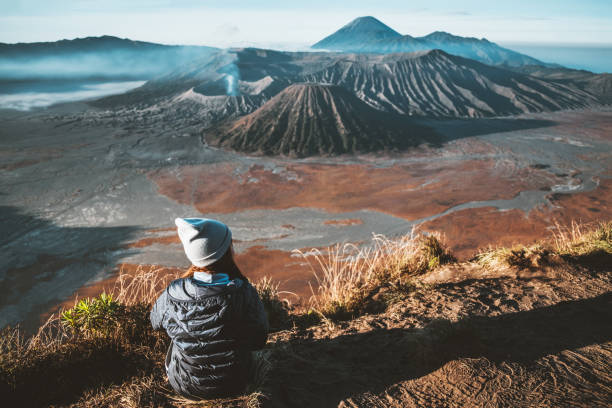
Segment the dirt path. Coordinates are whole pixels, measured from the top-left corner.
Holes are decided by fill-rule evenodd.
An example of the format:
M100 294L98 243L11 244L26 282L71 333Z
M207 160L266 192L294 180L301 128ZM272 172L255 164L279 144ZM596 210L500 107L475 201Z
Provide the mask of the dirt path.
M332 327L320 327L300 332L277 333L274 366L270 380L271 393L270 406L414 407L429 406L557 406L588 407L609 406L612 396L612 283L610 271L562 270L520 274L510 270L491 273L473 265L464 264L439 271L427 278L429 285L416 291L380 315L370 315Z

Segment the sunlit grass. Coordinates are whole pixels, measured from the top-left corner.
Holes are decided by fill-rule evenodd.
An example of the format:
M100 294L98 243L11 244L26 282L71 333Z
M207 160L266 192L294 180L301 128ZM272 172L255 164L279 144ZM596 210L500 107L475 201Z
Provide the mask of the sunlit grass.
M83 407L196 406L209 407L223 405L256 407L266 398L264 388L268 371L272 369L271 348L257 353L255 378L247 393L230 399L195 402L177 397L166 383L163 362L168 343L167 335L152 330L149 320L149 311L152 304L171 281L183 275L183 271L157 267L140 267L134 272L121 272L115 284L98 297L76 300L74 306L50 317L33 336L26 337L18 328L6 328L0 331L0 399L20 398L24 405L60 405L66 400ZM433 234L425 235L414 232L405 237L389 238L376 234L369 245L357 246L352 244L336 245L324 250L300 252L310 264L316 280L308 311L295 310L286 298L295 295L280 291L278 283L267 277L254 284L263 302L273 330L278 330L302 324L308 326L324 320L332 325L338 320L351 318L370 311L376 297L386 302L401 300L420 284L420 276L456 260L443 245L440 235ZM533 244L489 249L478 254L475 260L485 268L502 268L537 269L565 262L589 268L594 264L609 267L612 253L612 221L594 225L573 224L568 228L557 226L548 240ZM124 370L132 370L130 376L125 376ZM46 391L33 393L33 389Z
M338 319L349 318L363 311L367 304L366 299L375 291L385 286L389 286L396 290L400 290L410 284L415 277L444 264L454 261L454 257L449 253L441 242L439 235L424 235L413 233L392 240L382 235L373 235L372 245L359 247L353 244L335 245L324 251L316 249L306 252L296 251L309 262L317 283L316 289L311 287L313 294L310 301L312 309L324 317Z
M119 303L126 305L133 305L141 303L152 305L166 288L170 282L181 277L185 273L179 270L168 271L167 267L149 266L148 267L138 266L135 272L127 272L121 271L114 286L111 290L111 293Z
M580 263L587 267L594 262L604 263L612 253L612 222L608 221L595 224L579 224L574 222L568 227L564 227L558 224L555 227L550 238L530 245L516 245L512 247L504 247L490 248L482 251L475 256L474 260L488 269L498 269L510 267L521 269L536 269L547 266L553 266L562 261Z

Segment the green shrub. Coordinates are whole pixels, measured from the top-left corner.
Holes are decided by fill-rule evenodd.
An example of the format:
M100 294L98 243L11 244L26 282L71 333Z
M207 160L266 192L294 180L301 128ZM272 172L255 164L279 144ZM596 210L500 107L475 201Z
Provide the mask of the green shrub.
M102 293L98 298L86 298L79 301L73 308L66 310L61 313L61 320L63 325L73 331L73 333L87 336L108 335L112 329L116 327L119 315L123 311L124 307L114 300L112 295Z

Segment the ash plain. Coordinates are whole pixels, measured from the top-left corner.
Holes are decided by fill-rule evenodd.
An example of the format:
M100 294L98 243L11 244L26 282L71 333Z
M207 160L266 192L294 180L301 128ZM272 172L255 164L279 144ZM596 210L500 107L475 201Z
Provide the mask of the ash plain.
M373 233L394 236L409 233L415 226L447 233L450 245L464 259L484 245L536 240L546 235L553 224L609 219L612 214L609 183L612 176L612 108L521 115L516 117L469 120L421 120L445 136L447 141L441 148L416 148L400 154L306 158L252 157L207 147L197 118L179 115L171 120L154 111L111 111L94 108L84 103L70 103L28 112L0 111L0 217L2 226L0 272L0 326L19 323L33 330L45 316L81 290L111 279L122 265L159 265L182 268L189 266L174 233L174 217L202 216L220 219L232 227L239 262L249 267L244 273L255 280L267 274L281 282L281 287L308 299L313 275L301 257L291 256L292 249L320 248L343 242L368 243ZM462 239L463 230L470 232L470 240Z

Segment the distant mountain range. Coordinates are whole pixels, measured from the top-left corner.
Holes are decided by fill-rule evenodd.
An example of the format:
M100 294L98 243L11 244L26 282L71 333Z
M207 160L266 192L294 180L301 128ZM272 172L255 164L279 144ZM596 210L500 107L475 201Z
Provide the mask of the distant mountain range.
M338 84L352 90L358 97L377 109L411 115L445 117L485 117L584 107L598 102L595 98L587 92L569 84L546 80L483 64L473 60L452 55L440 50L403 54L395 54L353 59L340 59L331 66L305 77L308 81Z
M127 116L139 109L164 113L165 119L199 123L208 144L250 153L300 156L400 150L423 143L437 144L441 139L429 129L417 124L414 117L457 118L477 118L590 107L612 102L612 76L543 65L540 61L498 46L486 40L458 37L438 32L419 38L403 36L372 17L363 16L313 46L343 52L285 52L252 48L240 49L170 46L109 37L88 38L50 43L0 45L0 82L7 63L14 80L39 76L43 78L76 78L89 77L149 79L143 86L123 94L106 97L89 103L95 106L116 109L127 106Z
M400 34L374 17L368 16L355 19L334 33L313 45L312 49L359 53L396 53L413 52L439 49L451 54L468 58L490 65L522 66L527 65L550 65L531 57L502 47L485 39L470 38L457 36L441 31L437 31L423 37L415 37Z
M211 47L191 46L173 46L137 41L109 36L101 36L51 42L25 43L10 44L0 43L0 80L81 79L93 78L100 79L133 79L146 80L165 73L194 60L204 57L217 50Z
M248 48L221 51L148 82L143 86L125 94L108 97L93 103L98 106L113 108L122 105L150 107L168 112L170 117L183 117L187 113L201 124L205 140L211 145L254 154L281 154L291 156L327 155L373 151L394 151L424 143L437 144L441 139L433 132L414 121L419 117L454 118L473 118L514 115L523 113L582 108L599 105L604 99L602 95L585 89L583 82L530 75L517 71L528 70L528 66L511 69L492 66L437 50L389 54L354 54L327 52L285 52ZM557 69L539 67L548 73ZM602 77L592 74L589 81Z

